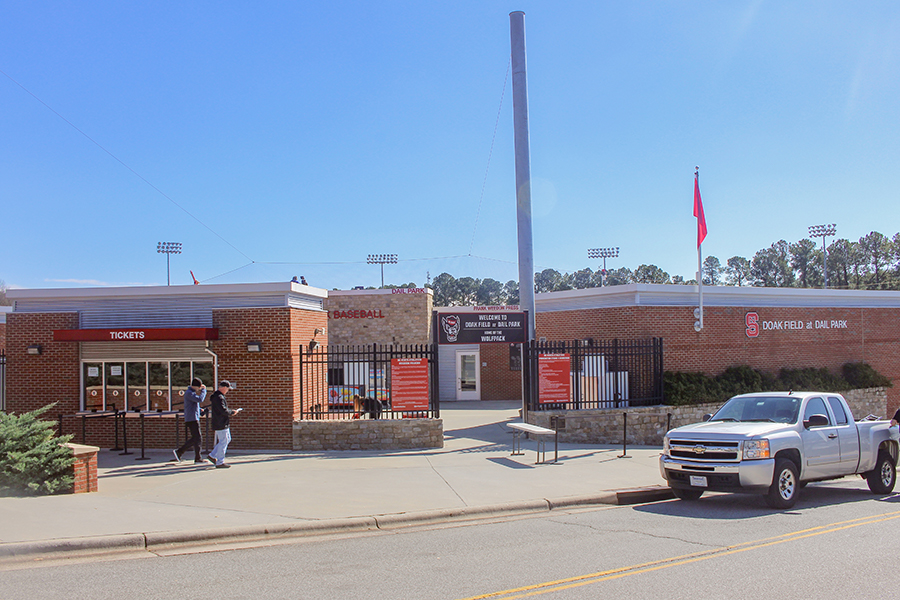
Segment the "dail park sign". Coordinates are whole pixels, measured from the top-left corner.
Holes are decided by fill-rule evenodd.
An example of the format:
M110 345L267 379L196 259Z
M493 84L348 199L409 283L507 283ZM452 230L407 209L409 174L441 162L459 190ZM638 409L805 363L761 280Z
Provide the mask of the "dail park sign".
M745 331L748 338L756 338L764 331L771 331L776 332L785 331L789 332L805 330L845 330L849 328L847 319L826 319L806 321L800 320L761 320L757 312L747 312L745 315Z

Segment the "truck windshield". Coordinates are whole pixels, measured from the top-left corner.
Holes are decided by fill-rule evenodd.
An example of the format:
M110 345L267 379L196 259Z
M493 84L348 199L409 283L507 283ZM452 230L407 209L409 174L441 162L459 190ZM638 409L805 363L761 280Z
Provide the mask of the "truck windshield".
M779 396L773 397L736 397L731 399L716 412L710 421L720 421L757 422L796 423L801 402L799 398Z

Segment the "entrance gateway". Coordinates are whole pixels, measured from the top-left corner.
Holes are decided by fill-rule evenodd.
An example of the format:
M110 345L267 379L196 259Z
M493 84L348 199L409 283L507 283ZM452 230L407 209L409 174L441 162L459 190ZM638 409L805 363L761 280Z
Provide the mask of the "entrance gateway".
M527 314L519 310L519 306L493 306L489 307L452 307L434 311L432 330L439 354L441 369L441 397L459 400L481 400L481 344L505 344L511 347L517 347L525 341L526 334Z

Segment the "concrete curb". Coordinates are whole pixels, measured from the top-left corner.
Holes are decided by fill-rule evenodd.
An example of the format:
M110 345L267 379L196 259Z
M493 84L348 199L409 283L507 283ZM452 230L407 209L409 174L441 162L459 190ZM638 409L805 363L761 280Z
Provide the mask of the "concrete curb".
M675 497L668 487L655 487L613 491L599 494L512 502L489 505L372 516L212 529L154 532L24 542L0 543L0 565L42 559L80 557L114 553L139 552L160 552L193 546L284 539L289 538L395 529L441 523L461 522L499 517L533 514L563 509L601 505L629 505L670 499Z

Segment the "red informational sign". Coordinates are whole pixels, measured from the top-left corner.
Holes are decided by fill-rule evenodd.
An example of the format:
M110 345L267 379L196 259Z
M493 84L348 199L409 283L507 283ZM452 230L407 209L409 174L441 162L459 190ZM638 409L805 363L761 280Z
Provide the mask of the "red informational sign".
M88 329L66 330L54 330L54 341L147 341L170 340L218 340L218 328L129 328L127 329Z
M391 408L395 411L427 411L429 407L429 393L428 362L427 358L396 358L391 360Z
M571 401L570 354L540 354L538 366L539 384L539 403L565 403Z

